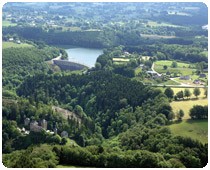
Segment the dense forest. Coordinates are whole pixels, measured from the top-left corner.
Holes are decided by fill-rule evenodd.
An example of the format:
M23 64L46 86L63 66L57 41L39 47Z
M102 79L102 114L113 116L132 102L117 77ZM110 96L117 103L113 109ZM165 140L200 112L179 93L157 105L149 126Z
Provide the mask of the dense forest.
M179 125L188 121L208 120L208 106L202 103L208 97L208 79L206 78L208 66L208 31L201 26L207 25L207 7L202 3L68 3L7 3L3 8L3 22L2 77L2 149L4 166L11 168L55 168L63 165L80 167L123 168L196 168L206 167L208 160L208 143L198 139L204 133L201 129L195 138L174 133L170 125ZM78 71L63 70L54 64L52 59L60 56L62 60L68 58L66 51L58 45L69 45L92 48L103 48L103 54L98 57L94 67ZM175 92L172 85L162 84L158 86L146 81L156 79L147 72L154 71L154 65L157 61L170 64L160 66L159 70L165 72L158 81L162 83L176 78L180 81L181 76L172 72L177 69L191 72L188 76L197 77L201 75L206 83L203 87L202 96L199 87L191 91L187 88ZM172 103L184 106L183 102L199 102L190 108L188 112L181 110L174 110ZM194 130L199 127L195 126L186 133L194 132ZM193 92L195 98L191 97Z

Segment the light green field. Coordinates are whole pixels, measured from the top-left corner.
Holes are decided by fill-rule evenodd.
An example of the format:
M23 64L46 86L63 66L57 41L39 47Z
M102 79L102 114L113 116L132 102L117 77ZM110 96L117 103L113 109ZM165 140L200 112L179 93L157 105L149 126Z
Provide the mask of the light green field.
M205 91L205 89L203 88L199 88L201 92L201 94L197 97L201 99L205 97L204 93ZM172 88L173 92L174 90L174 94L175 94L180 91L183 91L184 93L185 88ZM194 96L193 92L194 88L188 88L192 94L190 98L196 98L196 96Z
M181 109L184 111L184 115L183 119L190 119L189 112L191 108L195 105L200 105L205 106L203 105L208 105L208 99L201 99L197 100L192 100L178 101L174 101L170 103L171 107L172 107L173 111L175 114Z
M30 47L33 47L33 45L25 43L18 44L13 42L3 42L2 45L3 50L4 49L13 47L16 48Z
M162 60L160 61L156 61L154 64L154 70L158 72L159 73L166 73L168 71L172 73L178 73L184 75L192 75L193 71L195 71L195 69L189 68L189 64L192 68L193 67L195 66L192 64L182 63L184 62L177 62L177 68L171 68L171 65L173 61L166 60ZM168 66L167 70L164 70L163 67L164 65Z
M139 76L137 75L143 70L139 67L138 66L135 70L135 76Z
M167 81L159 84L162 85L180 85L180 83L178 83L172 80L169 80Z
M168 23L163 22L159 23L154 21L148 21L147 25L154 27L162 26L175 27L181 27L179 25L175 25Z
M121 58L113 58L112 60L115 62L127 62L131 59Z
M4 20L3 22L2 20L2 26L5 27L12 26L16 26L17 24L16 23L12 23L9 21Z
M165 36L167 35L163 36L165 35L150 34L141 34L141 37L146 38L157 39L161 39L162 38L163 39L176 38L176 36Z
M208 120L184 120L179 123L175 123L171 125L169 125L169 127L171 130L173 134L186 137L189 137L193 139L198 140L203 143L203 144L208 143Z

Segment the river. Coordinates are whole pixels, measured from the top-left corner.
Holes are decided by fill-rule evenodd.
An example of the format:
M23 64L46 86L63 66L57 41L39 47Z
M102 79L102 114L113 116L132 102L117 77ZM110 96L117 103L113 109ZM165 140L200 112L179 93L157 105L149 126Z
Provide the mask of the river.
M67 49L65 49L68 55L68 60L70 61L79 63L87 66L90 67L90 68L95 66L95 63L99 55L103 54L103 50L101 49L81 48L83 47L72 47Z

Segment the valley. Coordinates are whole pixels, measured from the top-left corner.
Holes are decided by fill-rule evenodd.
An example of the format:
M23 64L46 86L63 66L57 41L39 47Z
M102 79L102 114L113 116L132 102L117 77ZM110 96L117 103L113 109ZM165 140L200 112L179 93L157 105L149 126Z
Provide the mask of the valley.
M201 168L206 166L208 161L208 17L208 8L204 3L196 2L91 2L8 2L3 7L2 20L2 161L4 166L10 168L144 168Z

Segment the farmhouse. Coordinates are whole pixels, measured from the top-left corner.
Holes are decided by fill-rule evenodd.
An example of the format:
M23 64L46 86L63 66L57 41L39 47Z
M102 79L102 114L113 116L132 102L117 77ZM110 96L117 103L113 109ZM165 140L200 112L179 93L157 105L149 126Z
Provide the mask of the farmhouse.
M200 80L194 80L193 83L196 84L200 84L201 83Z
M180 80L190 80L190 76L188 75L184 76L180 76Z
M198 76L201 78L206 78L206 74L202 73Z

